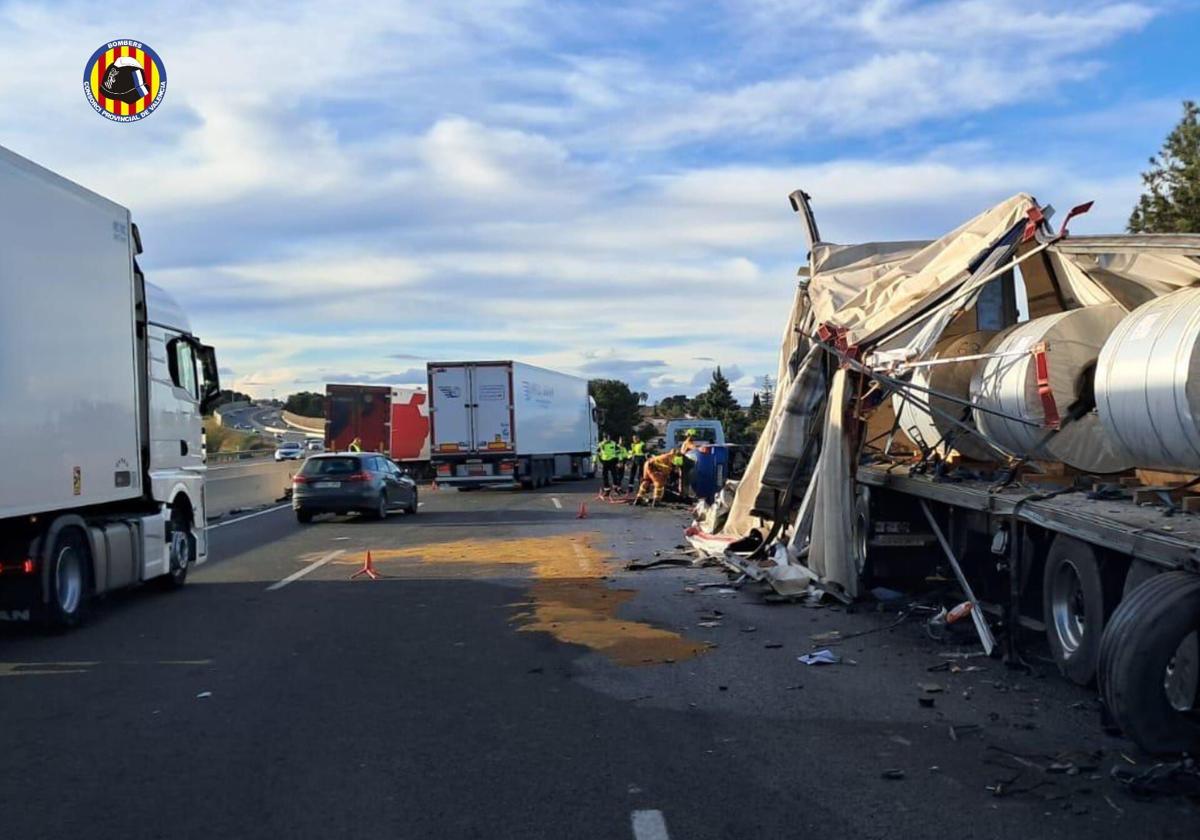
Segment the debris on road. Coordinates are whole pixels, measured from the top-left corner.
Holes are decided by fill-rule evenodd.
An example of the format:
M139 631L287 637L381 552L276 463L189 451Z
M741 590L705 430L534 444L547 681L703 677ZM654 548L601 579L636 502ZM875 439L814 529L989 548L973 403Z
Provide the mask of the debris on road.
M1186 757L1180 761L1170 762L1160 762L1140 771L1129 770L1115 765L1110 772L1111 778L1118 783L1124 785L1134 797L1145 799L1164 796L1177 796L1200 797L1200 766L1194 758Z
M905 772L902 770L897 768L885 769L881 774L881 778L888 780L901 780L905 778Z
M212 691L203 691L196 694L196 699L204 699L209 698L213 695Z
M647 560L636 558L625 564L625 569L631 571L645 571L648 569L659 569L663 566L691 566L691 558L674 556L670 557L659 557L660 552L654 552L654 557Z
M806 665L814 665L837 664L842 662L842 658L826 648L821 650L809 653L797 657L800 662Z
M951 740L956 742L964 735L975 733L981 731L981 726L977 724L958 724L956 725L950 725L948 729L948 733Z

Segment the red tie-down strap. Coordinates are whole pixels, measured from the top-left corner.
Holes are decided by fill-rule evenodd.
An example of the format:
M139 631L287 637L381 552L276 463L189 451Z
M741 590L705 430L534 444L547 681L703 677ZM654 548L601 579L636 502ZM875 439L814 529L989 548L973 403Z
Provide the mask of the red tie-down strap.
M1048 345L1043 342L1033 347L1033 352L1038 391L1042 404L1044 416L1043 425L1047 428L1056 429L1060 427L1061 421L1054 395L1049 382L1048 359Z
M1022 244L1035 238L1038 226L1045 222L1045 216L1040 207L1035 206L1029 208L1027 212L1028 219L1021 240Z

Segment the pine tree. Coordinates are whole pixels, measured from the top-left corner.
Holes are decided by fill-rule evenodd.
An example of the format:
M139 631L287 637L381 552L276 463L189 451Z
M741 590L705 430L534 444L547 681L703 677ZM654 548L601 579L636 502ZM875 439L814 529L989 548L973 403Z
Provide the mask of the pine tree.
M762 386L762 395L761 400L765 413L769 414L772 408L775 396L775 381L768 375L764 375Z
M1200 111L1195 102L1190 100L1183 103L1184 111L1183 118L1167 137L1159 153L1149 160L1150 169L1141 175L1145 190L1132 213L1128 225L1129 231L1135 233L1187 233L1200 231Z
M695 411L698 417L721 421L727 440L738 443L744 442L746 426L746 414L733 395L729 382L718 365L712 375L712 380L707 390L696 397L694 401Z
M765 416L764 408L759 393L755 392L752 397L751 403L747 411L747 418L752 423L756 422Z

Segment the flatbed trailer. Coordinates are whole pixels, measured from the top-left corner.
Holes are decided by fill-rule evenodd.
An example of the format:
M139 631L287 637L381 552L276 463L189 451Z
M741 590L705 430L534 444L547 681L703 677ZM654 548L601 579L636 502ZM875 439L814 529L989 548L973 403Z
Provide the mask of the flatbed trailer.
M1200 741L1200 635L1195 630L1195 591L1200 585L1200 516L1182 511L1167 492L1145 494L1164 503L1139 502L1135 489L1112 483L1120 499L1063 475L1060 486L1003 481L915 472L910 462L860 464L855 474L856 493L852 529L852 553L864 579L926 579L930 572L955 561L977 594L979 608L1005 629L1003 653L1009 665L1025 666L1021 628L1043 632L1062 675L1082 686L1096 684L1107 710L1140 746L1154 753L1192 752Z
M1059 533L1171 570L1178 568L1200 573L1200 517L1193 515L1167 516L1163 507L1143 506L1124 499L1089 499L1083 491L1077 491L1042 500L1037 497L1053 490L1012 486L997 491L992 489L995 483L978 479L948 480L927 475L909 475L903 466L870 464L860 466L857 475L859 485L895 492L959 510L986 514L999 520L1010 521L1015 511L1018 521L1044 529L1048 532Z

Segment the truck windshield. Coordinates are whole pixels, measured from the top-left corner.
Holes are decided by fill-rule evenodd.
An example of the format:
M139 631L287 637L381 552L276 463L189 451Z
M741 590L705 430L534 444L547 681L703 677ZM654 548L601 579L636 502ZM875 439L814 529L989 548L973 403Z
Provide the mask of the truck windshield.
M345 475L358 472L361 468L359 459L348 457L338 457L336 458L313 458L308 460L300 471L303 476L326 475Z

